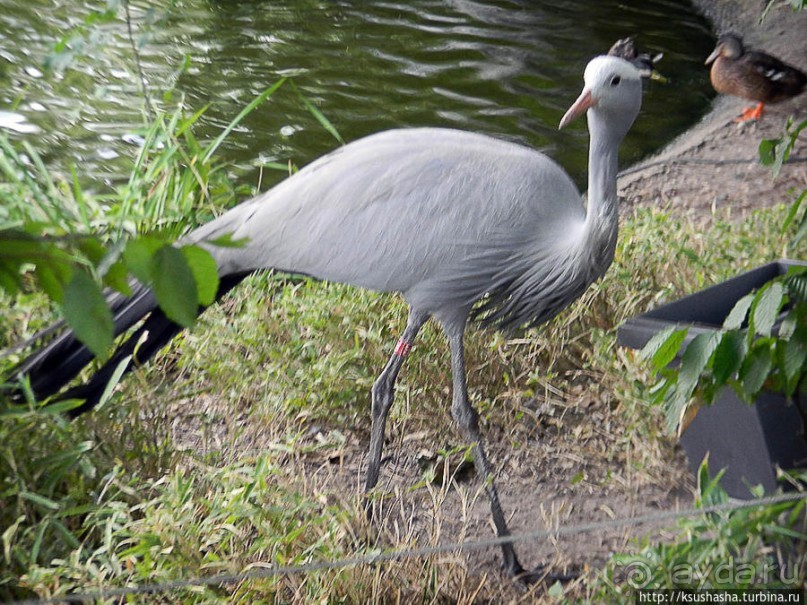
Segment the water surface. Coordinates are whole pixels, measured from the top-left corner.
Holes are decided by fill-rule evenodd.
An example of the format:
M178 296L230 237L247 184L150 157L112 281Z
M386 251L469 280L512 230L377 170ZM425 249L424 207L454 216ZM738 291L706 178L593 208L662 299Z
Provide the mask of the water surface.
M299 89L318 106L348 141L376 131L403 126L443 126L484 132L541 148L567 168L581 187L585 187L587 133L583 123L558 133L557 122L581 89L583 67L592 56L604 53L616 39L633 34L642 48L665 55L658 67L670 82L648 84L642 112L623 148L623 164L654 151L704 114L712 95L703 61L714 44L707 24L685 0L650 0L628 3L576 0L541 2L522 0L417 0L406 2L283 0L262 1L186 0L175 2L172 9L133 0L131 12L149 98L166 109L181 98L192 111L209 106L195 134L211 139L255 96L283 76L291 76ZM143 95L124 19L89 28L66 48L78 50L76 59L60 67L67 54L53 55L54 44L81 27L94 4L63 0L3 0L0 15L0 108L39 128L39 132L12 130L9 136L30 140L45 156L51 166L65 170L74 163L85 181L101 186L127 174L143 122ZM272 161L303 165L339 144L302 107L291 89L284 89L234 131L221 152L244 181L256 182L258 165ZM55 56L57 70L42 67Z

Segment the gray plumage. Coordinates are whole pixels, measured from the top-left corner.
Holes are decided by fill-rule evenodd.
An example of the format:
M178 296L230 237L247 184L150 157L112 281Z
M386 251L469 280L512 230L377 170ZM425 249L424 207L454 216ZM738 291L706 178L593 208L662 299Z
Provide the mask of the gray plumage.
M591 158L590 210L587 215L582 197L567 174L554 161L533 149L487 136L455 130L428 128L387 131L358 140L317 160L271 190L235 208L188 238L196 243L229 232L250 242L244 249L210 248L224 274L271 268L382 291L401 292L410 306L439 317L443 312L469 314L475 302L483 300L475 315L501 328L540 324L556 314L608 269L616 242L616 187L617 147L633 120L627 119L599 122L594 118L591 147L599 152ZM618 66L635 96L641 93L624 62L602 59L592 65Z
M376 290L401 292L410 305L434 315L446 309L469 311L475 302L490 294L501 325L516 326L546 315L551 299L566 282L558 273L571 255L580 256L582 240L570 236L570 227L577 226L582 235L586 217L581 198L570 178L551 159L528 148L482 135L453 130L429 129L391 130L356 141L318 160L267 193L223 216L193 238L196 242L228 231L251 242L243 249L210 249L225 274L262 267L306 274L320 279L347 283ZM554 281L553 287L535 291L536 276ZM546 203L535 204L535 192L541 192Z
M509 535L479 431L477 416L468 399L462 338L470 316L504 329L541 323L558 313L606 271L613 259L618 225L616 181L618 147L638 113L641 102L640 74L630 63L615 57L598 57L587 65L584 91L561 120L561 128L587 111L590 136L588 205L567 175L554 161L533 149L479 134L435 128L394 130L363 138L322 157L267 192L240 205L183 238L207 247L217 262L222 280L221 295L253 270L268 268L388 292L401 292L409 306L409 318L399 345L372 389L372 423L365 490L372 491L379 477L385 422L394 397L394 385L409 346L428 317L435 317L446 333L450 347L453 384L451 411L467 441L476 444L475 464L490 499L493 519L499 536ZM80 411L92 408L120 360L131 354L142 364L179 330L162 315L148 289L141 288L131 300L115 300L116 330L122 331L147 315L146 322L87 383L68 391L68 395L87 399ZM30 374L33 391L42 397L57 391L86 364L87 352L68 334L20 364L20 374ZM511 544L503 544L504 567L510 575L526 577ZM235 239L248 239L243 248L218 247L205 242L228 233Z

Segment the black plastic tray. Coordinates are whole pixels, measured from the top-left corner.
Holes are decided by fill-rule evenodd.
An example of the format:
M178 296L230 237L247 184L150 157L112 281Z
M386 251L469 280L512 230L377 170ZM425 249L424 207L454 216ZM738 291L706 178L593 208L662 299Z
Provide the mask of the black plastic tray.
M656 308L623 323L617 330L617 344L636 349L642 349L654 335L673 324L687 325L689 329L688 340L700 333L720 329L735 303L741 298L776 277L787 273L788 269L793 266L806 266L807 262L790 260L780 260L759 267L720 283Z
M807 468L807 442L802 417L807 411L800 412L781 395L763 390L754 406L746 405L730 388L724 388L711 405L700 408L695 418L680 438L692 472L696 474L701 461L708 455L711 475L724 469L721 485L731 497L748 498L753 496L749 486L762 485L766 492L772 492L779 486L776 469ZM729 313L739 299L776 277L785 274L791 266L805 266L805 261L780 260L762 266L628 320L618 328L617 343L639 350L657 333L674 324L688 328L687 341L701 333L720 329Z

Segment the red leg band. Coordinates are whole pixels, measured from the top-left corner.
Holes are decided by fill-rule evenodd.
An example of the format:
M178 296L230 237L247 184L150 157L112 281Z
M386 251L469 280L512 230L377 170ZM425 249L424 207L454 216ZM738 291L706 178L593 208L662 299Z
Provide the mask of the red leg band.
M411 351L412 345L408 343L402 338L397 342L394 352L397 355L401 357L406 357L409 353Z

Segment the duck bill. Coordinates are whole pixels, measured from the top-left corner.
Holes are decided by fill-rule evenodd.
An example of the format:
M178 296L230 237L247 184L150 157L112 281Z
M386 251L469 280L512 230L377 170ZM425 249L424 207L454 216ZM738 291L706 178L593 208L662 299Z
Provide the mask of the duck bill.
M720 51L717 47L708 57L703 64L707 65L711 64L718 57L720 53Z
M562 129L571 122L585 113L590 108L596 106L596 99L593 98L590 91L585 88L579 97L567 111L562 118L559 124L559 129Z

